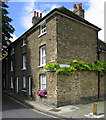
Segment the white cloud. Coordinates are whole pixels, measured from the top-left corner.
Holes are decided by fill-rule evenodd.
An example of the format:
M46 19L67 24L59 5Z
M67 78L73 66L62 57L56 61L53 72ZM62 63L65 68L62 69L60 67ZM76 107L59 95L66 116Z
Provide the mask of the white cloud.
M24 4L26 5L23 7L23 15L21 19L21 23L23 27L27 30L28 29L32 26L32 21L33 11L35 7L34 2L33 0L32 2L28 2Z
M33 12L34 10L40 13L43 12L42 17L43 15L43 17L49 12L53 9L59 6L56 5L58 4L44 4L41 6L39 7L41 8L45 8L43 10L46 10L46 11L44 13L43 11L39 9L36 9L34 2L36 0L31 0L31 2L29 2L25 3L25 6L23 8L23 15L21 19L21 23L23 27L27 30L32 26L32 22ZM48 12L47 10L45 9L48 9Z
M13 38L8 39L12 42L14 42L18 37L16 35L12 34L10 34Z
M104 4L105 0L90 0L89 2L90 6L88 10L86 11L85 12L85 19L97 26L103 30L99 31L98 37L102 40L104 41Z

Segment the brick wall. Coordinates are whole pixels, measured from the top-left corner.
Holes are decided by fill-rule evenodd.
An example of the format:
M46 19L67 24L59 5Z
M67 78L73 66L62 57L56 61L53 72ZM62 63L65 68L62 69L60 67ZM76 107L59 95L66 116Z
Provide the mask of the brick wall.
M77 72L73 75L67 76L69 75L58 75L58 83L57 81L58 88L57 86L58 92L58 96L57 98L58 102L58 106L70 104L73 104L84 101L89 100L89 101L95 98L97 98L98 92L98 79L97 72L87 71L81 71Z
M62 63L67 64L71 63L69 62L74 60L76 60L74 59L79 60L85 62L94 62L97 58L97 31L87 26L70 19L66 18L67 17L63 17L59 15L58 14L57 28L58 34L57 32L58 38L57 36L58 42L58 62L64 64Z

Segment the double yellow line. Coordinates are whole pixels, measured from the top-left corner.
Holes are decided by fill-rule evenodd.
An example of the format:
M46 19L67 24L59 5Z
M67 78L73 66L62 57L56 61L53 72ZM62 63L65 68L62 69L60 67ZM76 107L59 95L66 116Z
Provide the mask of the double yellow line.
M5 96L9 97L11 99L17 103L25 107L26 108L27 108L33 111L44 115L47 116L58 119L63 120L64 120L64 119L50 115L36 110L35 109L31 109L26 105L11 97L5 94Z

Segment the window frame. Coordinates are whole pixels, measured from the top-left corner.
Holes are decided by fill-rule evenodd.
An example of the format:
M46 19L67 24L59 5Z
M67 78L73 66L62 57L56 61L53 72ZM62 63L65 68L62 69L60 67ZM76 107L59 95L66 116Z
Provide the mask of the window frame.
M10 87L12 90L14 88L13 81L13 77L11 77L10 82L11 80Z
M10 70L12 73L13 69L13 60L11 60L10 63Z
M40 74L40 88L41 90L46 89L47 84L45 83L47 83L46 78L46 74Z
M40 66L45 66L46 65L46 45L44 45L40 47ZM45 54L43 55L43 49L45 48ZM43 60L45 60L43 61ZM45 62L44 61L45 61ZM43 63L44 62L44 63Z
M16 52L15 51L14 47L11 47L10 55L12 55Z
M26 46L26 39L23 39L22 42L22 47Z
M23 54L22 55L22 70L26 70L26 53L25 53Z
M45 34L46 34L47 29L46 28L46 22L43 22L40 26L40 31L38 37L40 37ZM44 26L45 26L45 27L44 28ZM43 27L43 28L42 29L42 27Z
M23 87L21 88L26 89L26 76L23 76Z

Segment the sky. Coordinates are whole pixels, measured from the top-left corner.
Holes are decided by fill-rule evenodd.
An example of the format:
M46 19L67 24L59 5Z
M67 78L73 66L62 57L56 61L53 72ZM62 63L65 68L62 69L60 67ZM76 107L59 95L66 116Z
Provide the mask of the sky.
M14 28L15 28L15 32L12 34L13 38L14 39L10 39L12 42L22 35L25 32L32 26L32 22L33 12L34 10L43 14L43 17L52 10L57 7L59 7L63 6L72 11L73 11L73 5L76 4L82 3L82 6L85 11L85 19L95 25L102 29L99 33L99 39L103 40L104 42L104 4L105 0L84 0L76 1L78 0L73 0L73 2L72 2L68 0L58 0L58 2L55 0L45 0L45 3L44 0L38 0L41 2L37 2L37 0L24 0L22 3L22 0L16 0L19 2L13 1L15 0L10 0L8 3L9 8L7 9L9 13L8 16L12 18L13 21L11 23ZM54 1L56 2L53 2Z

